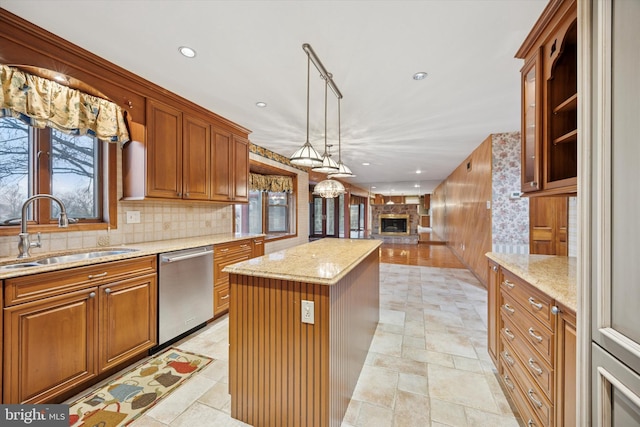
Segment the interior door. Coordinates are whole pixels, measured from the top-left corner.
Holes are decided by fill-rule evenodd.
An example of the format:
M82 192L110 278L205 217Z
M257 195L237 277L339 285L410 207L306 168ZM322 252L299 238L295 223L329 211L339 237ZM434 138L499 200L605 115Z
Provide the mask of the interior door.
M311 221L310 234L312 238L338 237L339 224L338 223L338 198L324 198L314 195L310 208L310 217Z

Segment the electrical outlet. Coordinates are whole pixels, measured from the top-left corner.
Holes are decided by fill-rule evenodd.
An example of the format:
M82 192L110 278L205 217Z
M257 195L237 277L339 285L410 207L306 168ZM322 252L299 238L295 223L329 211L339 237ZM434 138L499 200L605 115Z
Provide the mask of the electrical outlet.
M126 214L126 223L129 224L133 224L140 223L140 211L127 211Z
M302 300L301 306L302 312L302 321L303 323L314 324L314 301Z

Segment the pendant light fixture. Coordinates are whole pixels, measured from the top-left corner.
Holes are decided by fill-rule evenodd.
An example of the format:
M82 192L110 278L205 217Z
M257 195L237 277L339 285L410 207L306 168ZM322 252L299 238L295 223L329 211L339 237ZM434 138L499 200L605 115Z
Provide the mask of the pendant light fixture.
M329 151L329 147L327 143L327 103L328 83L328 79L332 76L329 74L328 78L324 78L325 80L324 103L325 101L324 120L324 153L322 159L322 165L312 168L314 172L328 173L337 172L339 167L335 161L331 157Z
M337 165L338 165L338 170L334 172L328 174L329 178L340 178L355 177L351 170L345 165L343 163L341 159L341 137L340 104L341 98L338 98L338 151L339 153Z
M309 108L310 86L310 68L311 58L308 54L307 79L307 95L306 102L307 100L306 110L306 141L289 159L292 164L304 167L316 167L322 165L323 161L320 155L309 142Z

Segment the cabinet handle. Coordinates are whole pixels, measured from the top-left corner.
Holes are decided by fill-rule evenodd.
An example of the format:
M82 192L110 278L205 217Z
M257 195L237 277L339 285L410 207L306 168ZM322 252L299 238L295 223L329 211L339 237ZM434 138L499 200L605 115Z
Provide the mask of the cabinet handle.
M515 387L511 381L508 375L505 374L503 378L504 381L508 388L513 391L515 388Z
M107 295L111 293L111 289L110 288L106 288L105 290L105 294L107 294Z
M543 406L542 402L534 397L535 392L534 391L533 389L529 389L528 392L529 399L539 408L540 408Z
M230 295L228 294L226 295L225 296L220 298L221 300L225 300L229 298Z
M508 352L505 350L503 353L503 357L507 363L511 366L513 366L515 363L514 359L510 356Z
M93 298L97 295L96 294L95 292L91 292L89 295L89 298Z
M514 314L515 313L515 309L514 309L507 303L506 302L503 306L503 308L512 314Z
M515 286L516 285L510 282L506 279L503 282L503 284L509 288L509 289L513 289Z
M529 419L527 423L527 427L536 427L536 426L535 422L531 419Z
M221 252L227 252L230 250L227 248L223 248L218 250Z
M243 244L239 247L244 248L246 248L250 246L247 244Z
M539 342L542 342L543 339L542 336L537 335L536 336L535 331L532 327L528 329L528 331L529 335L535 339Z
M493 265L495 266L492 266L492 270L495 272L497 272L498 269L497 266Z
M516 338L515 337L507 327L506 329L505 327L504 332L511 341L512 341Z
M537 187L538 183L536 182L531 182L530 185L532 187Z
M182 197L182 193L180 192L178 192L177 195L178 197Z
M529 358L528 363L529 367L533 370L540 376L542 375L543 371L539 366L535 360L533 358Z
M541 310L543 306L542 305L541 303L536 303L535 299L533 297L529 297L528 300L532 307L536 308L537 310Z
M186 192L188 193L185 193L185 196L188 198L190 194L190 193Z
M562 311L556 306L552 306L551 309L551 313L555 315L559 314Z
M93 275L89 275L88 278L89 279L93 279L97 278L104 277L108 274L108 272L104 272L102 273L101 273Z

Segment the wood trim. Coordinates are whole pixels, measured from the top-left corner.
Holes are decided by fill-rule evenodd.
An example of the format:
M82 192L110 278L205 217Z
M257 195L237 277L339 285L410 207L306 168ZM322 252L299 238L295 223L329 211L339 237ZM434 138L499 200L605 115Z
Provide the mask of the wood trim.
M525 59L530 50L534 47L545 32L550 23L563 5L565 1L568 9L570 4L574 3L576 0L550 0L523 43L515 55L515 58Z

